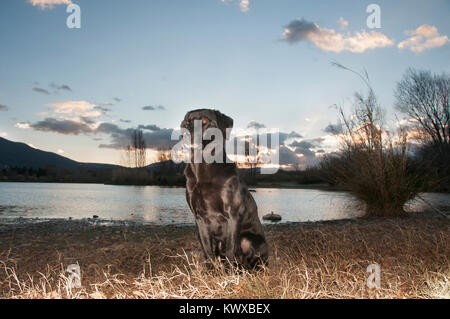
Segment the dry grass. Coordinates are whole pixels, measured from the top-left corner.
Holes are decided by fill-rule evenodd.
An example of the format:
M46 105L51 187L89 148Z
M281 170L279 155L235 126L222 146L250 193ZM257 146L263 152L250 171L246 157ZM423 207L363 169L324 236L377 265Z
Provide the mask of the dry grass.
M449 255L450 229L448 219L435 216L419 215L405 218L377 219L269 226L265 228L272 249L268 268L258 273L234 270L228 271L218 264L208 269L200 255L200 248L193 227L116 226L102 227L79 221L62 221L0 228L0 296L4 298L450 298L450 276ZM381 289L370 289L366 287L367 266L375 262L381 266ZM81 267L82 287L69 289L65 270L68 264L78 263Z

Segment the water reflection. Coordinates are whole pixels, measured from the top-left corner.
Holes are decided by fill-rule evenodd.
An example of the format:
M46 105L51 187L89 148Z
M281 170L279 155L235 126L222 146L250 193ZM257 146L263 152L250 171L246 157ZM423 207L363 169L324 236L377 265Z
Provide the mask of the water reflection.
M153 224L193 223L194 220L186 201L184 188L141 187L119 186L92 184L51 184L29 183L0 183L0 217L5 218L23 217L28 218L90 218L94 215L98 215L101 219L124 220ZM355 204L354 200L347 193L305 189L259 189L252 193L258 205L260 217L272 211L282 216L284 222L312 221L351 218L360 216L362 212ZM427 199L437 205L450 207L450 196L446 194L426 194ZM423 202L415 201L408 205L408 210L419 211L427 208Z

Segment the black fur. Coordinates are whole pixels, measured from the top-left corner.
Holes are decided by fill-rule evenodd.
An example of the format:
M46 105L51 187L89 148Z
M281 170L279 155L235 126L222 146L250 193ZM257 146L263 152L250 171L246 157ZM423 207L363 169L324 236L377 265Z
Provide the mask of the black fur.
M233 263L235 262L248 268L255 268L267 263L268 253L268 246L266 242L263 229L258 216L256 203L245 185L240 181L235 163L227 163L190 163L185 167L187 201L195 217L200 240L205 257L213 259L218 257ZM233 124L232 119L216 110L202 109L188 112L180 126L188 129L193 137L194 125L194 120L205 120L202 126L203 132L210 127L218 127L223 133L223 137L226 137L225 133L227 128L232 128ZM226 159L225 149L223 149L222 158ZM203 143L204 148L209 141Z

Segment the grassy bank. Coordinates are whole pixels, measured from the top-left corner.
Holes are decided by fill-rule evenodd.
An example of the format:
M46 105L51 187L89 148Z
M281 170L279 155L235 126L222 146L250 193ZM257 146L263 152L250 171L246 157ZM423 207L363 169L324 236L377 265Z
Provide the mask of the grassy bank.
M126 225L101 226L88 221L53 221L29 224L0 225L0 297L5 298L363 298L449 298L450 280L450 224L446 218L429 213L400 218L382 219L378 218L314 223L305 223L265 226L271 249L270 265L265 270L257 274L237 271L227 272L219 266L211 270L204 265L194 228L189 226L162 226ZM65 270L68 264L80 264L82 281L82 288L68 289ZM366 287L367 267L375 262L381 266L381 289L370 289Z

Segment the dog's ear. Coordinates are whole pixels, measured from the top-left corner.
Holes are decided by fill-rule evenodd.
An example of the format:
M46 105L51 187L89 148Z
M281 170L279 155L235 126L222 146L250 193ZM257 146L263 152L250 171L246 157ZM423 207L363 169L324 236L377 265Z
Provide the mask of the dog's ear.
M226 133L226 129L230 129L233 128L233 119L223 114L219 111L215 111L216 115L217 122L218 128L222 130L222 132L224 139L227 139Z
M187 112L183 120L180 125L181 128L187 128L187 126L189 122L189 116L191 112Z

